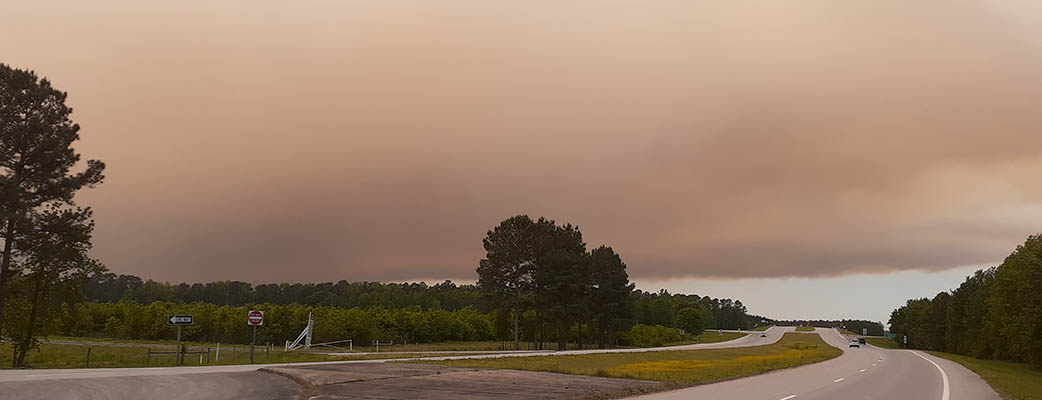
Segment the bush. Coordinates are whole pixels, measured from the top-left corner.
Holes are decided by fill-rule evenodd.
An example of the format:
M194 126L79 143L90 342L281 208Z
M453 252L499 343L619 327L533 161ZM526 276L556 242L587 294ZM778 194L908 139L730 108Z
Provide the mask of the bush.
M667 343L673 343L683 341L686 337L685 332L679 329L657 325L651 326L639 324L630 329L630 331L623 335L623 344L640 347L656 347L661 346Z

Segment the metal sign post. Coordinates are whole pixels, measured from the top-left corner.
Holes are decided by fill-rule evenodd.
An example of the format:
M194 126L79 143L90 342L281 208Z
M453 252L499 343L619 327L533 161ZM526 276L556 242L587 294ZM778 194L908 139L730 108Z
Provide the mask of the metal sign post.
M254 352L255 348L257 327L263 325L264 314L263 311L257 310L249 310L248 315L247 322L250 327L251 325L253 330L252 335L252 339L250 349L250 363L253 364L254 362Z
M194 319L192 315L168 315L168 326L177 326L177 350L176 365L183 365L183 353L181 345L181 327L193 325Z

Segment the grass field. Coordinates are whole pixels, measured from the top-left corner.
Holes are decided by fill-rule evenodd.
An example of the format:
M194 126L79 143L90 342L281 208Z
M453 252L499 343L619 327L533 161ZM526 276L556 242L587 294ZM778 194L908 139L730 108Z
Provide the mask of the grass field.
M886 338L866 338L867 343L881 348L892 349L900 349L901 347L899 343L892 339Z
M811 332L815 331L815 328L813 327L797 327L796 330L798 332Z
M839 329L839 332L844 335L860 335L856 333L848 330L846 329Z
M559 356L511 357L484 359L458 360L431 362L426 363L459 366L540 371L669 382L684 384L700 384L747 376L826 360L839 356L843 352L824 343L819 335L788 333L778 342L770 345L742 348L595 354Z
M774 325L765 325L767 326L762 326L750 329L752 331L764 331L768 329Z
M87 368L87 352L90 347L90 367L122 367L175 366L176 354L152 354L149 358L146 347L132 346L77 345L69 344L51 344L43 343L38 351L33 351L28 355L26 363L29 368ZM257 347L255 351L255 362L259 364L372 359L384 359L463 355L467 353L425 353L421 352L364 354L326 355L299 351L287 352L278 349L266 353L263 347ZM249 364L249 346L222 346L219 362L215 351L211 351L208 355L204 353L200 362L199 346L190 347L184 357L184 366ZM0 347L0 368L10 368L12 361L12 348L6 344ZM153 349L153 351L170 351L171 349Z
M980 360L972 357L931 351L930 354L954 361L977 373L993 388L1006 399L1021 400L1042 400L1042 371L1027 364L1002 361L986 360Z

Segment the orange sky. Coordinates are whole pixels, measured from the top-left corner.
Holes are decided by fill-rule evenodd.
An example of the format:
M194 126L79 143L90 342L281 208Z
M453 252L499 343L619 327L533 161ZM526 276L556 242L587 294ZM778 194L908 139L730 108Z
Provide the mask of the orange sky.
M95 255L116 272L170 281L248 280L254 281L473 279L485 230L519 212L579 224L592 248L603 243L616 247L637 278L668 279L691 277L813 277L913 269L936 270L997 262L1042 225L1042 9L1034 2L910 2L554 1L249 1L135 2L4 1L0 18L0 62L36 71L67 91L84 139L77 146L85 156L107 162L106 183L78 197L97 212Z

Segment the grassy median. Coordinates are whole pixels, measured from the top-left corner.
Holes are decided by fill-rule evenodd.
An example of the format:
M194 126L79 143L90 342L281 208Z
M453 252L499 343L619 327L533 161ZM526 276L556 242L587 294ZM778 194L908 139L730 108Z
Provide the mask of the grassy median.
M816 334L786 333L780 341L770 345L741 348L642 352L495 358L422 362L442 365L538 371L658 381L686 384L701 384L759 374L775 370L823 361L839 356L842 351L827 344Z
M1012 362L989 360L982 360L966 356L931 351L930 354L956 362L975 372L1006 399L1019 400L1042 400L1042 370L1026 364Z
M866 338L867 343L877 347L889 349L900 349L901 345L893 339L887 338Z
M814 332L816 328L812 327L797 327L796 330L798 332Z

